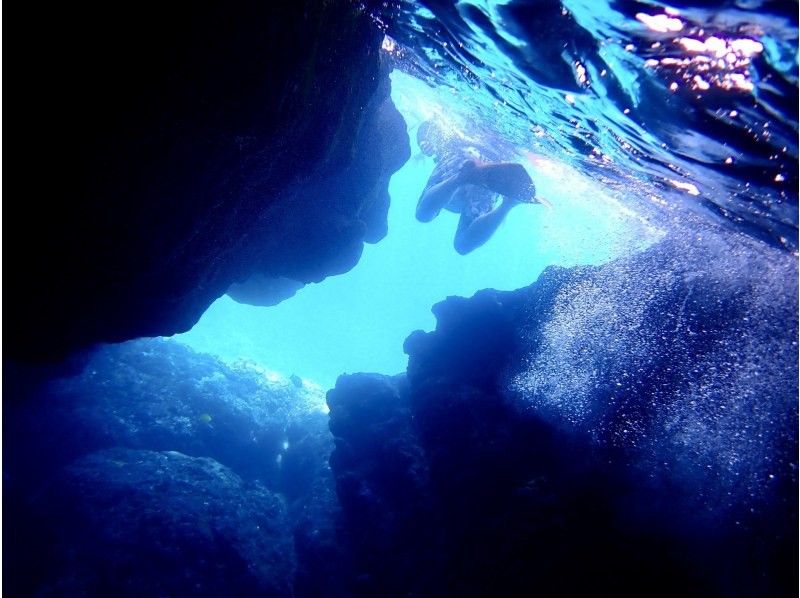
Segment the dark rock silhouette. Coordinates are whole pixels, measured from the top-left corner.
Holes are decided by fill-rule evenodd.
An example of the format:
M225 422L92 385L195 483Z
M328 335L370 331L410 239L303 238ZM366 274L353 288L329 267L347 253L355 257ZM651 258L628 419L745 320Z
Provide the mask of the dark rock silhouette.
M73 4L43 8L27 39L50 50L47 58L13 82L33 115L23 126L28 145L12 143L20 164L7 169L26 183L15 213L5 221L18 238L9 253L23 268L6 271L4 359L4 587L10 595L494 596L604 594L797 595L797 264L793 255L777 254L753 240L698 230L602 267L549 268L533 286L512 293L484 291L469 299L451 298L435 306L437 330L408 337L409 368L406 376L344 375L327 397L331 412L290 412L306 391L302 381L269 390L256 370L231 368L168 343L142 341L90 351L96 343L186 331L213 300L227 292L240 301L273 305L306 284L354 267L364 244L385 236L389 178L409 157L404 121L389 99L389 79L368 2L301 0L203 6L140 2L121 19L99 19L98 8ZM572 65L582 54L602 69L596 43L557 2L514 2L499 9L513 33L546 43L517 48L498 32L479 8L429 1L437 27L470 33L461 9L534 80L579 92ZM756 147L747 128L704 114L683 113L684 130L702 126L761 159L773 154L772 142ZM686 132L663 121L661 87L644 81L641 106L631 113L674 142ZM770 93L788 107L797 87L778 82ZM750 165L755 182L778 182L771 170ZM686 143L673 143L687 159L706 159ZM627 101L610 75L609 93ZM593 144L574 136L581 153ZM793 163L786 182L797 181Z
M388 178L408 157L410 149L402 119L389 100L388 70L380 64L381 33L364 7L350 2L307 1L290 3L248 2L219 6L143 4L120 20L98 28L92 8L53 8L38 20L35 38L59 56L24 76L18 87L37 116L25 130L25 137L38 143L36 151L21 153L19 176L36 185L36 195L48 201L19 201L12 221L27 266L6 273L6 304L5 356L30 360L57 359L97 342L115 342L143 336L169 335L190 329L211 302L253 275L310 282L350 269L358 260L364 240L374 241L384 235Z
M342 377L328 395L330 426L337 445L331 459L342 510L343 531L352 550L355 590L366 595L556 595L599 594L634 595L650 587L669 593L688 591L704 595L794 595L797 581L797 480L794 462L797 446L796 262L752 240L705 233L702 237L666 240L644 252L600 267L550 268L530 287L513 292L481 291L470 299L452 297L434 307L438 325L433 333L414 332L406 341L409 363L407 379L362 374Z
M669 238L644 251L599 267L548 268L532 286L512 292L482 291L469 299L452 297L436 305L437 330L407 337L408 373L392 377L365 373L341 376L327 397L330 414L309 407L314 389L302 381L273 383L253 365L228 366L170 341L140 340L99 349L70 367L9 368L14 398L4 407L4 589L15 595L97 593L287 594L299 596L486 596L606 594L796 595L797 565L797 263L789 256L752 239L703 231L703 235Z

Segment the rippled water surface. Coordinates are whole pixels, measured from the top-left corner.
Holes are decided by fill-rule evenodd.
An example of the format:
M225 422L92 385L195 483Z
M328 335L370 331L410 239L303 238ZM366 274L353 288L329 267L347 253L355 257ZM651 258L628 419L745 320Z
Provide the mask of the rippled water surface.
M387 3L384 14L374 17L386 27L385 49L392 55L395 67L452 96L446 116L455 123L480 129L488 141L509 143L576 168L607 189L633 190L640 200L666 208L689 209L787 249L797 250L797 217L798 155L797 2L741 1L674 3L598 0L526 0L505 2L430 1Z
M510 290L530 285L548 265L600 264L648 246L664 237L724 233L755 238L749 246L791 293L787 264L797 250L797 3L746 1L690 5L595 0L504 2L389 2L373 17L385 31L384 56L391 64L393 101L405 118L411 139L412 157L392 179L388 236L378 244L366 246L359 264L350 272L301 289L293 299L268 309L240 305L223 296L181 341L230 360L251 359L282 372L311 378L328 389L343 372L372 371L392 374L405 370L404 340L412 330L434 328L430 306L450 295L470 296L482 287ZM415 220L414 207L434 164L416 147L416 128L430 117L467 132L525 164L540 194L553 204L517 207L485 246L466 256L456 254L452 246L458 216L445 212L426 225ZM720 271L729 263L722 251L718 262Z

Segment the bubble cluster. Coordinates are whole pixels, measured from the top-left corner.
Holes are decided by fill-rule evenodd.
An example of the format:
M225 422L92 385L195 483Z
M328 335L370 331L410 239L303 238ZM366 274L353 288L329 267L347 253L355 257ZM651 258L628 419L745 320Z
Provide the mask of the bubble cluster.
M530 348L525 368L512 379L510 387L525 408L563 428L588 436L599 445L618 448L630 456L632 463L653 478L674 480L692 500L708 512L739 508L758 509L781 484L796 484L797 417L797 268L790 256L749 241L704 232L679 241L664 242L643 254L575 275L557 292L552 310L540 324L541 314L532 314L528 340Z

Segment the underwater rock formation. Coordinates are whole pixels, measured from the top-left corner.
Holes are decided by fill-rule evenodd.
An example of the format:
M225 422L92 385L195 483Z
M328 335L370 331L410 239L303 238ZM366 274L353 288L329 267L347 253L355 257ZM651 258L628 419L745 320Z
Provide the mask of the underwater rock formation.
M59 358L97 342L113 342L144 336L170 335L190 329L207 307L233 284L255 275L309 282L349 270L358 260L364 241L376 241L384 232L388 178L409 156L406 128L385 126L402 120L389 99L388 69L380 64L381 33L361 3L310 0L290 3L251 2L213 6L166 6L147 2L106 27L95 27L94 9L53 7L37 21L36 38L59 55L24 77L19 86L38 118L30 120L24 134L48 151L20 152L27 161L17 174L35 182L35 197L47 198L46 210L39 201L19 201L13 220L26 266L6 274L5 308L15 316L6 320L5 356L35 360Z
M211 459L190 457L181 453L123 449L110 449L85 456L63 470L37 502L46 550L56 558L44 567L37 594L62 595L260 595L277 597L290 595L294 568L292 542L284 501L258 484L246 484L235 473Z
M297 291L304 287L304 283L285 277L266 277L260 274L254 274L245 281L240 283L235 283L227 289L227 295L239 303L257 306L273 306L295 295Z
M707 234L665 240L640 254L599 267L548 268L532 286L513 292L482 291L470 299L452 297L434 307L438 328L432 333L415 332L405 341L410 364L404 381L371 375L342 377L327 397L336 448L331 459L341 503L344 535L352 547L354 580L374 595L522 595L533 589L546 595L588 593L641 594L651 588L678 593L688 589L706 595L791 595L796 592L797 453L797 265L793 258L750 239ZM405 521L416 521L416 534L391 532Z
M32 389L7 411L18 425L7 431L7 441L20 451L20 459L26 459L34 449L47 455L40 467L59 468L81 455L111 447L177 451L192 456L213 458L246 479L258 479L272 488L280 489L281 464L293 425L324 430L326 423L321 390L268 379L266 373L253 365L226 366L212 356L196 353L181 344L157 340L139 340L104 348L94 353L78 375L52 379ZM26 475L25 462L12 455L5 461L6 471L9 476ZM49 430L46 434L31 434L34 429Z
M711 595L797 595L797 264L793 257L750 238L705 232L666 239L640 253L599 266L547 269L533 285L513 292L481 291L470 299L451 297L435 306L437 330L408 336L409 367L406 375L344 374L327 394L329 417L321 410L322 392L300 379L282 380L251 364L229 366L170 341L140 340L94 350L77 371L6 369L13 381L4 411L4 528L5 590L17 595L93 593L260 594L307 596L449 596L542 595L676 593Z
M249 363L231 366L170 341L140 340L95 350L79 374L31 377L36 382L16 385L16 401L4 406L4 545L4 590L15 595L133 594L208 595L289 595L293 586L308 588L332 583L341 573L335 528L337 501L328 462L332 447L321 389L280 379Z
M335 388L328 392L328 402L331 408L330 428L335 440L335 448L329 460L336 475L336 488L341 508L342 536L354 568L345 587L345 595L415 595L411 589L425 589L428 576L427 565L432 562L437 547L430 542L432 505L430 501L427 465L413 430L404 376L389 377L372 374L341 375ZM406 558L411 551L417 551L412 559Z

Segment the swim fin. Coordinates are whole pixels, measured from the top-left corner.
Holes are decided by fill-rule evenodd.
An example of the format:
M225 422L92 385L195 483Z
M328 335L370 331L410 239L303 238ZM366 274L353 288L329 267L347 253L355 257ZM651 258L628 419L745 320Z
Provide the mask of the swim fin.
M478 164L475 168L474 176L480 185L496 193L524 203L536 203L534 183L523 166L517 163L500 163Z

